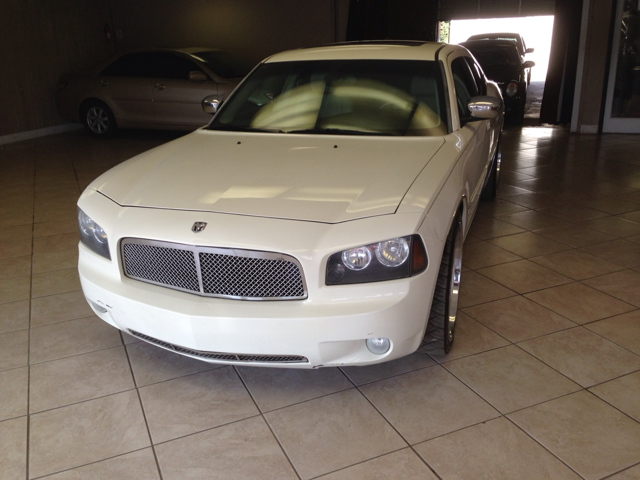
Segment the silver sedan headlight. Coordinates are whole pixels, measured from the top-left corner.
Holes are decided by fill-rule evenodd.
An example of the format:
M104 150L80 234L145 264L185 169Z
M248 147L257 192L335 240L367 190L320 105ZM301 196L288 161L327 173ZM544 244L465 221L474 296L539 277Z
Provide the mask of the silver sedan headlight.
M325 285L336 285L375 282L409 277L425 270L427 266L427 257L424 245L418 234L413 236L399 237L372 244L360 246L330 255L327 264Z
M109 250L107 234L102 227L91 219L83 210L79 208L77 209L78 217L78 224L81 242L94 252L110 260L111 259Z

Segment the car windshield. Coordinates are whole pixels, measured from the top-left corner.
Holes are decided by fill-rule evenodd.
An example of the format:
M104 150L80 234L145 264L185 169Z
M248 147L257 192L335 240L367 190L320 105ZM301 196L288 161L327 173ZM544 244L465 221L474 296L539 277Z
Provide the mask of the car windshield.
M225 51L213 50L194 52L190 55L206 65L211 70L223 78L240 78L245 76L250 72L254 65Z
M217 130L356 135L398 135L431 136L447 134L442 75L438 62L424 61L375 60L333 60L266 63L259 66L241 85L215 117L208 128Z
M476 58L483 68L490 66L509 65L520 65L521 61L515 47L507 46L497 46L485 47L487 46L480 48L471 48L470 50Z

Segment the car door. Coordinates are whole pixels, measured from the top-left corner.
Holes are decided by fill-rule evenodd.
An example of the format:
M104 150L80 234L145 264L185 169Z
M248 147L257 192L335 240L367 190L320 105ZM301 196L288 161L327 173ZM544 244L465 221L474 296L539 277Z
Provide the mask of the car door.
M121 127L133 126L143 124L152 124L155 119L155 108L153 104L151 63L150 54L145 52L137 52L120 56L99 73L96 88L97 94L111 109L116 119L116 123Z
M218 86L195 62L171 52L156 52L154 59L156 65L152 91L157 123L166 126L190 126L197 127L207 124L212 117L202 110L201 103L206 96L218 94Z
M483 86L476 78L481 70L474 75L471 68L475 63L470 57L459 56L451 61L451 68L460 122L460 128L458 134L462 142L462 154L461 159L462 163L463 179L467 196L469 211L473 214L477 206L486 172L489 165L489 158L491 126L490 120L483 120L473 119L467 106L471 98L486 93L486 81L484 87L484 92L480 90Z

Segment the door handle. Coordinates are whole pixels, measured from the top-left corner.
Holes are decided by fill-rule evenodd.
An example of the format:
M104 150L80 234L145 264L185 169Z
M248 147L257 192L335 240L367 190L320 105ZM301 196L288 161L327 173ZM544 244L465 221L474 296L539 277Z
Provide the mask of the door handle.
M167 87L165 86L167 85L161 84L157 83L159 84L155 84L154 87L155 88L159 90L163 90Z

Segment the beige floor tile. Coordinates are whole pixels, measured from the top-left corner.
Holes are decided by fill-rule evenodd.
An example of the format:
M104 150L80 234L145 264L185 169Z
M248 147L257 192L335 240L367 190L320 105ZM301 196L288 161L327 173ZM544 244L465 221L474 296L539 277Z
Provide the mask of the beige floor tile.
M622 270L624 267L606 260L579 250L570 250L532 258L530 260L544 267L555 271L575 280L581 280Z
M461 278L461 282L459 304L459 308L463 308L469 306L488 302L517 295L514 291L508 289L484 276L472 271L465 273Z
M521 228L501 220L495 218L485 219L480 218L472 223L469 233L475 237L485 240L491 238L523 232L525 230Z
M559 480L563 479L577 480L581 478L573 472L561 462L505 418L500 418L443 436L418 445L414 448L435 470L443 478L454 480L482 479L501 480Z
M404 449L353 466L322 477L322 480L363 480L380 479L425 480L436 480L437 478L422 460L411 449Z
M640 372L636 372L593 387L588 389L593 393L605 401L636 420L640 423L640 403L637 398L640 398Z
M32 275L32 298L52 295L80 290L81 288L77 267L49 272L41 273Z
M221 367L221 365L217 365L177 354L145 342L138 342L126 345L135 379L136 385L140 387L176 378Z
M519 346L550 366L584 387L588 387L640 369L640 357L622 348L594 333L582 327L574 328L523 342Z
M71 292L35 298L31 300L31 326L34 327L87 317L93 315L93 311L89 306L82 291L80 290Z
M17 257L2 259L0 261L0 279L10 278L31 275L31 256L23 256L21 257Z
M580 390L580 386L565 377L516 346L509 346L446 363L444 366L459 379L481 396L494 407L504 414L540 403Z
M349 378L357 385L362 385L412 371L417 370L435 365L434 360L424 353L418 352L413 353L413 354L388 362L362 367L342 367L342 369Z
M526 258L537 256L569 249L570 247L564 244L531 232L526 232L518 234L501 237L489 240L493 244L517 255Z
M612 241L601 244L584 247L580 250L601 258L626 268L631 268L640 266L640 245L623 239Z
M511 414L509 417L536 440L585 478L589 480L599 479L640 462L640 425L588 392L583 391Z
M28 379L29 371L27 367L23 367L0 372L0 422L9 419L28 414Z
M294 480L298 478L271 432L261 417L255 417L186 437L157 446L156 449L164 480L200 480L206 478L218 478L228 480L246 480L250 479L273 480Z
M238 371L254 400L262 412L266 412L351 388L354 386L339 368L325 368L313 370L270 368L238 367Z
M547 215L534 211L527 211L518 213L500 216L499 219L506 222L526 230L534 230L543 228L567 226L568 221Z
M134 385L127 357L123 347L113 348L39 364L32 366L30 372L30 383L29 408L32 413L80 402L133 389Z
M39 254L44 254L62 250L74 250L77 252L79 240L77 232L70 232L72 233L67 233L42 237L35 237L33 240L33 251L34 255Z
M527 260L523 260L506 264L489 267L478 270L479 273L518 293L522 294L571 282L569 278Z
M586 328L639 355L640 355L640 310L636 310L631 312L587 325Z
M58 235L68 233L78 233L78 228L77 217L73 218L68 218L63 221L58 222L50 221L46 221L33 224L33 234L34 238L42 237L52 235Z
M34 254L33 259L33 273L35 274L73 268L77 267L78 261L78 252L77 248L73 248L73 249L54 251L48 253Z
M450 352L446 355L431 355L435 360L440 363L449 361L508 345L508 341L502 337L475 320L464 313L459 311L457 317L455 331L455 340Z
M30 348L30 365L110 348L122 345L121 339L118 330L95 316L42 326L31 329Z
M140 388L140 394L153 442L156 444L257 415L259 411L233 367L228 366L171 380Z
M583 283L633 305L640 307L640 288L637 287L640 285L640 273L630 270L618 272L586 280Z
M533 232L540 235L576 248L608 241L615 240L614 236L578 225L567 225L569 226L545 228L536 230Z
M530 190L512 185L507 184L503 183L500 183L498 189L498 198L507 199L512 196L518 196L533 193L532 190Z
M412 445L447 433L497 417L499 413L475 393L439 365L366 385L360 389L392 425Z
M637 223L640 223L640 209L639 211L637 207L635 211L625 213L621 215L620 216L625 219L633 221Z
M587 323L634 310L634 306L616 299L600 291L579 283L572 283L527 294L526 297L547 308L579 324Z
M527 207L501 199L496 199L491 202L484 202L479 205L476 216L493 216L511 214L529 210ZM500 172L501 180L504 180L503 176L503 172Z
M15 240L30 239L32 238L32 225L18 225L20 226L6 227L0 229L0 243L2 242Z
M473 243L464 246L463 264L471 269L475 269L513 261L522 259L520 257L504 249L500 248L485 241ZM509 237L500 237L504 239Z
M28 299L31 288L31 277L28 275L9 278L0 278L0 304L18 301Z
M521 296L517 296L464 309L465 313L508 340L512 342L517 342L569 328L574 327L575 323Z
M0 371L21 367L28 365L29 345L29 330L20 330L18 331L0 334Z
M25 480L27 473L27 417L22 417L11 420L0 422L0 470L3 480Z
M113 395L32 415L30 423L29 462L29 473L32 478L54 473L95 462L150 446L149 438L137 393L134 390Z
M606 216L606 213L579 205L575 204L564 204L562 205L548 207L537 210L538 212L565 220L571 222L575 222L581 220L589 220Z
M119 456L63 472L46 477L46 480L140 480L160 480L158 469L153 452L150 447L127 454Z
M0 260L31 255L32 251L32 241L29 237L25 239L17 239L0 241Z
M509 197L509 201L522 206L527 207L530 209L536 209L554 206L558 204L558 200L555 196L545 193L531 193L529 194L520 195Z
M407 446L399 435L357 390L351 389L268 413L265 416L272 429L297 471L303 479L308 479L395 451Z
M607 478L607 480L638 480L640 477L640 464L637 465L617 474Z
M29 300L22 300L24 301L2 304L0 307L0 334L29 328Z
M580 222L583 226L597 230L607 234L612 235L618 238L622 238L640 234L640 224L617 216L610 216L597 219Z

